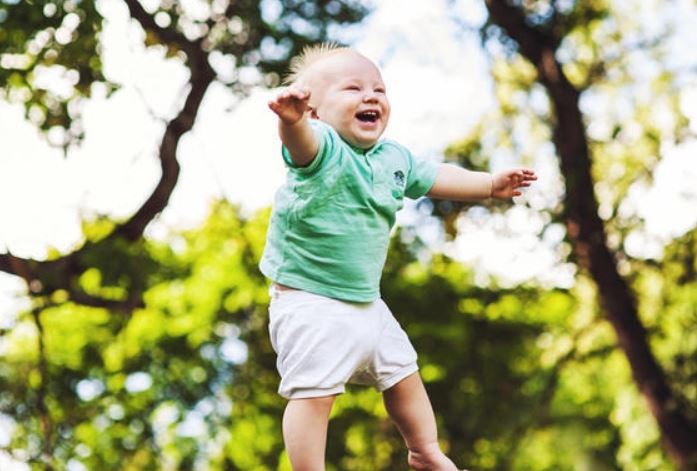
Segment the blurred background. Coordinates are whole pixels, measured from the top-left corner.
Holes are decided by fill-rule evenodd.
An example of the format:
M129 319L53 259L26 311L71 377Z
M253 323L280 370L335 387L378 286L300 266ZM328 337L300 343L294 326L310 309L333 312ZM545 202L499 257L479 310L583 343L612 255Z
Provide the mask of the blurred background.
M387 136L406 144L419 157L490 171L517 165L533 167L540 179L512 204L417 200L399 214L381 290L418 350L421 371L436 412L442 444L457 464L475 470L697 470L697 46L697 3L693 0L113 0L0 0L0 470L290 470L279 431L285 401L276 394L275 356L267 338L267 282L257 270L274 193L285 177L274 117L265 104L277 91L290 59L306 45L327 39L352 46L380 65L393 107ZM331 418L327 454L328 470L407 470L405 449L375 390L355 387L339 397Z

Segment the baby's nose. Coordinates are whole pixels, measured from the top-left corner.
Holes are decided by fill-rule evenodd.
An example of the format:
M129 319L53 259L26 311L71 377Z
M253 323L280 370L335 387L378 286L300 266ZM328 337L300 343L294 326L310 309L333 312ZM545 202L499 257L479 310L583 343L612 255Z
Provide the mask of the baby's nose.
M365 102L377 102L378 100L378 94L374 92L370 91L367 91L363 98L364 103Z

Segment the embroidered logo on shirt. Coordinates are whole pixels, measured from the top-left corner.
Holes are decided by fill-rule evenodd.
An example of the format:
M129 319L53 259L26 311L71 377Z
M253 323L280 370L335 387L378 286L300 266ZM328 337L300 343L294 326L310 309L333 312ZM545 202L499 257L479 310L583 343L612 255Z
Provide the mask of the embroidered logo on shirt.
M397 186L402 187L405 185L405 178L404 173L400 170L396 170L393 175L394 181Z

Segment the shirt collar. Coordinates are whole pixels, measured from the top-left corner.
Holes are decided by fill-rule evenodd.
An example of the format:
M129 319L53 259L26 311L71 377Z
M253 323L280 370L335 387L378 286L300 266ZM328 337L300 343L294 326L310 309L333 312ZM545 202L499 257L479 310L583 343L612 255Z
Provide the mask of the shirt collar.
M351 144L342 137L340 136L342 140L354 153L368 157L369 156L377 151L382 147L383 142L381 139L377 142L371 147L367 149L363 149L358 147Z

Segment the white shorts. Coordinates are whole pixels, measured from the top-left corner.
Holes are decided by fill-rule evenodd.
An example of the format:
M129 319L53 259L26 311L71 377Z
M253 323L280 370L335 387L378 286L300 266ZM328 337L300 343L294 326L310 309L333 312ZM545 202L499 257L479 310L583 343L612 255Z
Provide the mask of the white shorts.
M277 355L277 368L282 378L278 392L283 397L291 399L327 396L344 392L346 383L372 385L380 391L384 391L418 370L416 353L408 338L384 302L380 299L370 303L351 303L299 290L279 289L273 285L270 290L271 300L269 311L269 331L272 345Z

